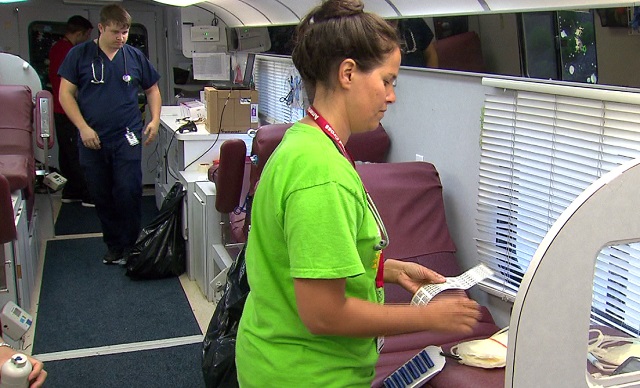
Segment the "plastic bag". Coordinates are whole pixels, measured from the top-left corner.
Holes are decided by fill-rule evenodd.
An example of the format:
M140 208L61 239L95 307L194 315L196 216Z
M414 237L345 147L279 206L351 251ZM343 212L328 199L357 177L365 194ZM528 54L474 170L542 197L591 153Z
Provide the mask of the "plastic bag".
M183 199L185 195L182 184L176 182L168 193L163 202L159 214L141 231L133 248L127 257L127 268L126 275L137 279L155 279L181 275L186 269L186 253L185 242L182 232L182 213Z
M238 387L235 359L235 348L238 326L249 290L246 273L245 254L246 244L227 273L227 280L222 298L218 303L207 330L203 343L203 351L202 368L206 388L220 387L225 388Z

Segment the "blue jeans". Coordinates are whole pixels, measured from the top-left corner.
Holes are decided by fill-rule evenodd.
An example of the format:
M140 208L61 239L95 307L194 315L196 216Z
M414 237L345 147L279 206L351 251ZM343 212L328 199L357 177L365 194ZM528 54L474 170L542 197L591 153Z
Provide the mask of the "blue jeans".
M94 201L103 232L103 240L110 250L116 252L133 247L141 230L142 172L141 168L142 148L141 144L130 146L123 135L119 140L101 144L101 150L90 150L80 143L79 148L80 164L84 170L88 188Z

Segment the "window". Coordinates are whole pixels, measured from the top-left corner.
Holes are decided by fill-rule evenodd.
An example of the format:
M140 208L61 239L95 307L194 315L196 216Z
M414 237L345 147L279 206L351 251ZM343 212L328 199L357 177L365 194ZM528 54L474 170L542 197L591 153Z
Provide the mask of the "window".
M270 123L292 123L304 117L304 101L305 95L300 76L290 58L261 56L256 58L255 84L259 94L260 117L262 121Z
M635 93L568 86L544 85L545 91L535 91L536 83L504 81L499 93L487 95L485 101L481 145L477 226L478 230L477 247L481 260L487 263L497 274L482 285L485 290L513 300L525 272L538 246L555 221L574 199L599 177L628 160L640 157L640 106ZM603 249L597 259L592 308L592 319L635 334L640 330L640 309L634 308L638 281L637 275L640 268L640 244L630 244Z
M522 13L518 17L522 72L528 77L590 83L597 83L597 65L594 17L592 11L559 11L549 12Z

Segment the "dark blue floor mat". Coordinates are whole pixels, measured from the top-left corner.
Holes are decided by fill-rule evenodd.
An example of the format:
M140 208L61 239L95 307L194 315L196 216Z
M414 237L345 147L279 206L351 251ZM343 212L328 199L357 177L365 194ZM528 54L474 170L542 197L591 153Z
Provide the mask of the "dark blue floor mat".
M150 387L159 388L192 388L205 387L201 369L202 343L174 347L125 353L46 362L45 366L48 376L44 386L48 388L89 387L112 388L134 387L146 388Z
M179 337L202 334L178 278L170 278L158 280L133 280L126 276L124 267L103 265L101 260L106 249L100 238L83 238L85 239L50 240L47 244L32 354L36 354Z
M56 236L93 233L102 233L100 221L97 215L95 208L85 207L81 205L78 201L77 203L63 203L55 223L55 232ZM156 206L156 201L155 196L142 196L142 227L146 226L159 212Z

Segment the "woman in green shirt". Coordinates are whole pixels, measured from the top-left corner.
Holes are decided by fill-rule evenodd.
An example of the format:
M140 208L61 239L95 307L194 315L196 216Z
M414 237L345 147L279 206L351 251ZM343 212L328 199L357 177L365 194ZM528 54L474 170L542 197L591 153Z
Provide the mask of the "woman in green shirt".
M443 276L417 264L382 258L380 249L385 245L383 226L344 146L351 134L377 129L389 104L395 103L394 85L399 71L401 56L395 30L379 16L364 12L362 0L327 0L309 13L296 30L296 42L292 58L313 101L307 116L290 128L264 168L252 205L252 224L247 244L246 263L250 292L245 305L237 337L236 360L239 382L242 387L325 387L370 386L375 374L375 367L382 336L428 330L469 333L479 317L478 305L464 296L435 300L425 306L383 305L382 281L397 283L413 293L423 284L444 282Z

